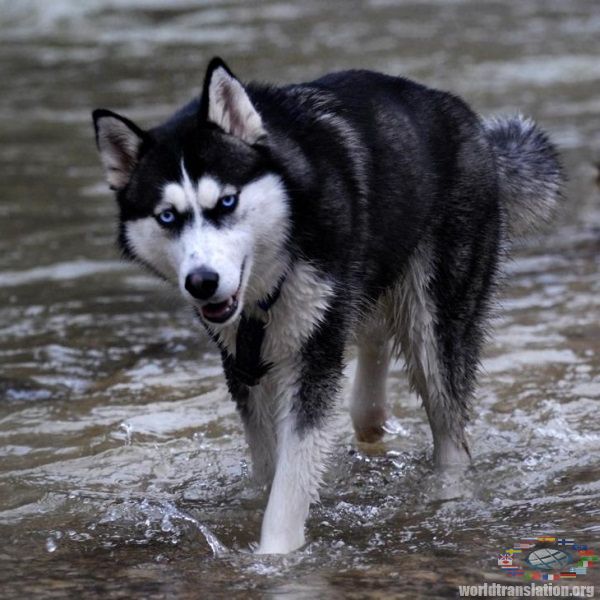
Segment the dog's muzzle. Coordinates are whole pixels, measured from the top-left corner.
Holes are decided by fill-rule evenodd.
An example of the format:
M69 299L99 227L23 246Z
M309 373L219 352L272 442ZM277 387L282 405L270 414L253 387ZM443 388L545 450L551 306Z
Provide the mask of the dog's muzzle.
M187 275L185 282L185 288L195 299L205 301L209 300L216 294L219 284L219 274L215 271L206 267L200 267ZM234 294L225 300L218 302L207 302L199 308L202 315L207 321L215 323L224 323L230 319L237 311L239 303L239 297L242 284L245 264L245 260L241 268L240 281L238 288Z

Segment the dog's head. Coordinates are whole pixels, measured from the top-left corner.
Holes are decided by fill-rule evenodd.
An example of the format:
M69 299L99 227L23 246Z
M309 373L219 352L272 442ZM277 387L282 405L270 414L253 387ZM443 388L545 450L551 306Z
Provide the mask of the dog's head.
M110 111L99 109L93 113L97 144L108 183L115 190L121 213L120 243L125 255L140 262L165 279L178 285L184 297L194 304L204 319L213 324L229 324L239 315L245 303L258 301L271 293L286 268L285 249L289 218L289 206L281 178L275 173L268 149L268 133L245 88L220 59L214 59L208 66L200 103L192 103L180 114L160 127L145 131L126 118Z

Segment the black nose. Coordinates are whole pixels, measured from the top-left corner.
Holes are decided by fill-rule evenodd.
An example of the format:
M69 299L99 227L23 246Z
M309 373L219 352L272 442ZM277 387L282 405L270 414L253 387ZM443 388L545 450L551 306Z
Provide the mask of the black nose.
M185 282L185 288L193 297L202 300L207 300L213 296L217 289L219 281L219 277L218 273L205 267L200 267L187 275Z

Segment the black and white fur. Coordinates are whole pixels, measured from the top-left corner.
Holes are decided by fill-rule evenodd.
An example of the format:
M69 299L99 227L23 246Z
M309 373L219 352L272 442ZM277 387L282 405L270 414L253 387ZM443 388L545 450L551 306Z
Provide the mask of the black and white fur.
M411 383L423 401L433 434L435 465L467 464L470 457L465 433L486 320L501 258L513 237L549 218L559 200L562 177L554 147L532 121L520 117L483 121L458 98L404 79L366 71L332 73L310 83L282 86L242 84L219 58L208 66L202 95L160 126L146 132L123 117L106 110L94 111L96 138L108 182L116 192L121 217L119 238L123 253L179 287L223 353L227 382L243 419L257 480L271 485L258 548L259 553L287 553L305 543L304 524L317 493L332 438L331 419L339 394L346 345L353 340L358 344L358 366L350 406L357 439L370 443L381 438L387 413L385 383L390 358L402 355ZM243 319L265 322L264 337L255 345L265 372L258 382L245 382L231 366L244 343L250 344L238 330Z

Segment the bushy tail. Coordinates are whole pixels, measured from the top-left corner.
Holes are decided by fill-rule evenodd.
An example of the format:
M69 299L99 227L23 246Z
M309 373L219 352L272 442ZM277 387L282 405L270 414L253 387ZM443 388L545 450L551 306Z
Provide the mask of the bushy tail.
M483 124L489 140L494 148L499 172L501 197L507 210L508 218L508 232L511 238L517 238L549 221L554 215L560 203L564 177L556 148L545 133L531 119L520 116L508 118L495 118L484 120Z

